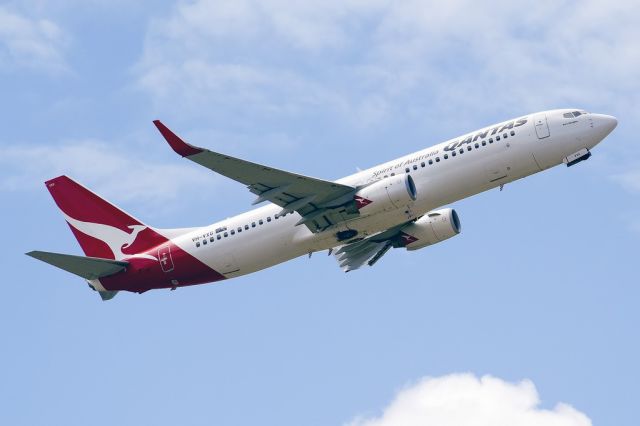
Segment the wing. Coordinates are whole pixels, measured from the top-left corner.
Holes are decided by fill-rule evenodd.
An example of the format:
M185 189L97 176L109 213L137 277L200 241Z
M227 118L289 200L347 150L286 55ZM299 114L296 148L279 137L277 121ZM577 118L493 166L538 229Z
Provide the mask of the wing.
M412 221L388 229L383 232L365 239L349 244L344 245L338 248L334 255L340 266L344 272L348 272L352 270L358 269L364 265L373 266L390 248L402 246L401 239L401 229Z
M191 145L184 141L158 120L153 121L162 135L176 153L209 169L246 185L250 191L258 196L253 204L269 201L283 208L277 215L281 216L295 211L303 216L297 225L304 224L313 232L319 232L339 223L360 216L353 197L357 189L353 187L285 171L236 158Z

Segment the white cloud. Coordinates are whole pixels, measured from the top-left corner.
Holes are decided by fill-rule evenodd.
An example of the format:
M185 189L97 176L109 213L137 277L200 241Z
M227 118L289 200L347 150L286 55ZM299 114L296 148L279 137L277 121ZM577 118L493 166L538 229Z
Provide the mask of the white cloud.
M327 0L320 2L292 2L281 0L201 0L177 5L170 17L158 19L149 27L143 55L136 68L141 87L166 108L169 99L191 115L211 107L238 108L256 114L317 115L318 111L330 111L352 123L379 123L392 114L405 115L413 108L425 115L488 111L525 111L562 106L593 104L602 108L623 108L640 102L640 51L635 44L640 37L640 7L636 1L621 1L612 6L596 0L586 0L577 5L565 2L541 1L526 6L504 0L487 4L464 0L434 3L417 0L400 1Z
M630 170L624 173L614 175L611 177L613 181L617 182L619 184L625 189L630 192L636 193L640 193L640 170Z
M40 187L45 180L63 174L69 175L109 199L115 197L120 201L132 201L152 206L175 200L186 191L200 187L203 181L211 183L215 177L198 167L187 164L166 164L144 160L142 156L125 147L112 145L96 140L63 143L57 146L47 145L40 145L0 147L0 167L5 171L0 179L0 191L18 191Z
M378 1L365 2L356 0L294 3L276 0L261 2L249 0L202 0L190 3L180 3L169 18L155 20L149 27L143 56L135 68L139 78L139 87L148 92L158 104L192 116L201 112L209 113L215 107L226 110L238 110L258 116L282 116L286 117L327 112L352 118L354 122L368 123L379 118L386 108L386 101L372 93L353 100L346 87L356 88L352 81L361 79L361 71L350 66L346 67L324 55L355 47L350 33L354 27L361 27L368 14L362 11L376 9ZM293 57L301 60L296 64L290 63ZM309 67L306 71L300 70L299 65ZM332 80L334 84L327 84L327 79Z
M47 19L34 19L9 10L9 9L0 5L0 69L27 68L49 72L60 72L68 69L63 53L68 41L68 37L57 24Z
M373 418L358 417L347 424L351 426L409 426L414 425L467 426L591 426L591 421L587 416L566 404L560 403L550 410L541 408L539 396L533 383L527 380L514 384L490 376L476 377L470 374L456 374L435 378L427 378L399 392L393 401L384 410L381 416Z

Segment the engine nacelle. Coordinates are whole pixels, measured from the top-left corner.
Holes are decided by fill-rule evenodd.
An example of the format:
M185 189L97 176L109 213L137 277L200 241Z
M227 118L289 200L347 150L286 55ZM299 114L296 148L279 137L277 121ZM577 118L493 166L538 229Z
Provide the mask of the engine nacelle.
M400 237L397 243L397 247L404 247L408 250L416 250L448 239L460 233L461 227L459 218L455 210L450 208L431 211L416 221L402 228Z
M417 193L415 185L412 177L408 174L403 174L382 179L361 189L354 197L357 207L361 214L368 215L376 214L382 212L403 208L417 199Z

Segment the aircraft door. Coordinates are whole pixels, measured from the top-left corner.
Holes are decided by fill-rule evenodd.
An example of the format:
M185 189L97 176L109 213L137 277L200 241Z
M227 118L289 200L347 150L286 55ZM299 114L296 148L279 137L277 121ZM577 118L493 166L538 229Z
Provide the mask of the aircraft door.
M163 272L167 273L173 271L174 265L171 254L170 248L170 244L164 244L158 248L158 260L160 263Z
M543 139L549 137L550 133L546 115L544 114L539 114L534 117L534 123L536 134L539 139Z

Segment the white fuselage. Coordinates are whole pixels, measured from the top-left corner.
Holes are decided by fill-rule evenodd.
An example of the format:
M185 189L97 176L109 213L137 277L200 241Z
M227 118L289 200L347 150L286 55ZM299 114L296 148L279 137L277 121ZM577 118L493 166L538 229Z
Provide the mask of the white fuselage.
M295 225L301 219L297 213L275 218L281 207L270 204L189 232L172 239L176 245L226 277L231 278L257 271L308 253L332 248L344 244L336 239L336 231L351 229L358 230L358 237L365 237L417 218L434 209L538 172L562 163L565 158L583 149L591 149L612 131L616 123L613 117L582 112L579 116L571 118L566 116L575 110L563 109L532 114L487 127L345 177L337 182L358 187L378 180L409 173L415 182L417 193L416 200L401 208L370 215L362 215L350 221L319 233L313 233L304 225Z

